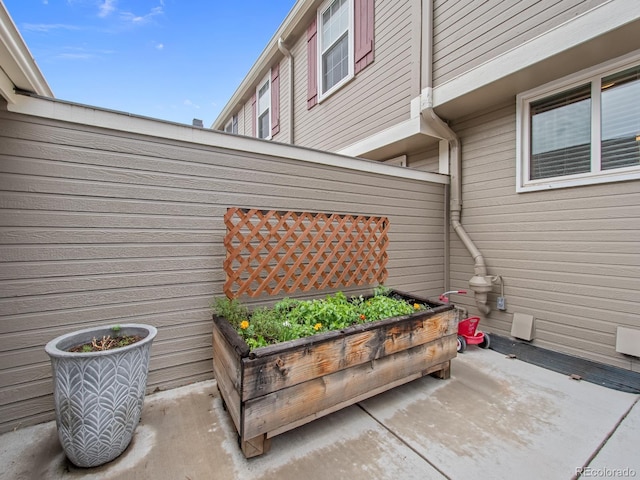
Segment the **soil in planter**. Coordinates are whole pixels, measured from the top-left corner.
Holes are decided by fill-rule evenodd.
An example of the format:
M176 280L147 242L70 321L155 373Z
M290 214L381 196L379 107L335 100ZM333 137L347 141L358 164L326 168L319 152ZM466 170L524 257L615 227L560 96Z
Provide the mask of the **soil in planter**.
M97 352L99 351L110 350L127 346L142 340L144 338L138 335L113 336L108 335L98 339L95 338L90 342L70 348L67 352L80 353Z

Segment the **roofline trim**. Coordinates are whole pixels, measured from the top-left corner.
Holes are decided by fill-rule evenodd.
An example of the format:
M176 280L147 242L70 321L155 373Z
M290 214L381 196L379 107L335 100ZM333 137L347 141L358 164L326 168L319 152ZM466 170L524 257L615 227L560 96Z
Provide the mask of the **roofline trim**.
M302 147L207 129L146 117L33 95L17 95L17 101L7 106L8 111L16 113L88 126L110 129L116 131L137 134L222 148L342 168L363 172L438 184L449 184L449 176L390 165L368 160Z
M278 41L282 38L284 42L293 32L307 13L315 5L315 0L298 0L266 46L258 58L212 124L210 128L218 130L224 130L224 120L233 113L242 103L242 99L247 91L252 90L254 86L264 74L265 70L270 68L273 60L277 55L282 55L278 46Z
M24 40L8 12L2 1L0 1L0 42L9 51L11 65L20 71L25 77L29 84L30 90L39 95L50 97L54 96L44 76L37 65ZM11 78L11 73L6 66L2 67L11 82L15 87L24 88L24 87L16 85L15 80ZM7 101L11 103L15 100L15 96L7 92L2 91L8 95Z

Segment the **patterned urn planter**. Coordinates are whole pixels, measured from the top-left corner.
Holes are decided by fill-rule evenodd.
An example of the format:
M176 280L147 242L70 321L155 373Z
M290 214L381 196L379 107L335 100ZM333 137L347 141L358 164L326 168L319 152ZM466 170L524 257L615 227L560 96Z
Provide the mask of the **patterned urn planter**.
M143 339L127 346L103 351L75 353L67 350L114 333L110 326L86 329L57 337L48 343L45 349L51 360L53 373L55 410L58 436L66 455L73 464L80 467L95 467L115 459L126 449L132 438L133 432L140 420L147 380L151 344L157 333L156 327L140 324L121 324L118 332L119 336L136 335Z

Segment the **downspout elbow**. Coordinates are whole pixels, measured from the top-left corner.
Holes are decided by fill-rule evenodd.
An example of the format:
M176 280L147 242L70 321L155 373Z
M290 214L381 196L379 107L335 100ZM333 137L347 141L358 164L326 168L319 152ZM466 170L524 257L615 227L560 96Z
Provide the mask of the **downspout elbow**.
M477 308L485 317L492 310L488 303L488 294L492 289L492 278L488 274L485 260L482 254L468 234L461 223L462 202L461 197L461 156L459 139L455 132L437 115L433 109L431 91L428 87L426 98L422 101L421 110L424 119L449 143L450 153L451 196L450 201L450 220L451 226L473 259L474 263L474 275L469 281L470 288L474 293Z

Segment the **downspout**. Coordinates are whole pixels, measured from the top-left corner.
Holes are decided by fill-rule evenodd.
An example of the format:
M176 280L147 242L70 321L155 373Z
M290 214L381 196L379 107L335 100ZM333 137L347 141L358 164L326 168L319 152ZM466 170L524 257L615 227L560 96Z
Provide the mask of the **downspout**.
M449 145L449 155L451 183L450 188L450 222L453 229L470 254L474 261L474 275L469 281L469 288L473 290L477 307L483 315L488 315L491 310L487 300L487 293L492 290L493 277L488 275L486 264L482 254L469 236L461 223L462 200L461 159L460 141L457 135L436 113L433 108L433 80L432 75L433 53L432 49L433 27L433 0L423 0L423 56L422 61L426 63L422 68L424 84L421 96L421 114L426 123L436 131L442 139L447 141Z
M293 79L294 71L294 61L291 52L286 47L283 39L281 36L278 40L278 48L283 55L289 59L289 80L290 84L289 93L289 107L288 116L289 138L288 144L294 145L294 123L293 119L294 113L294 77Z

